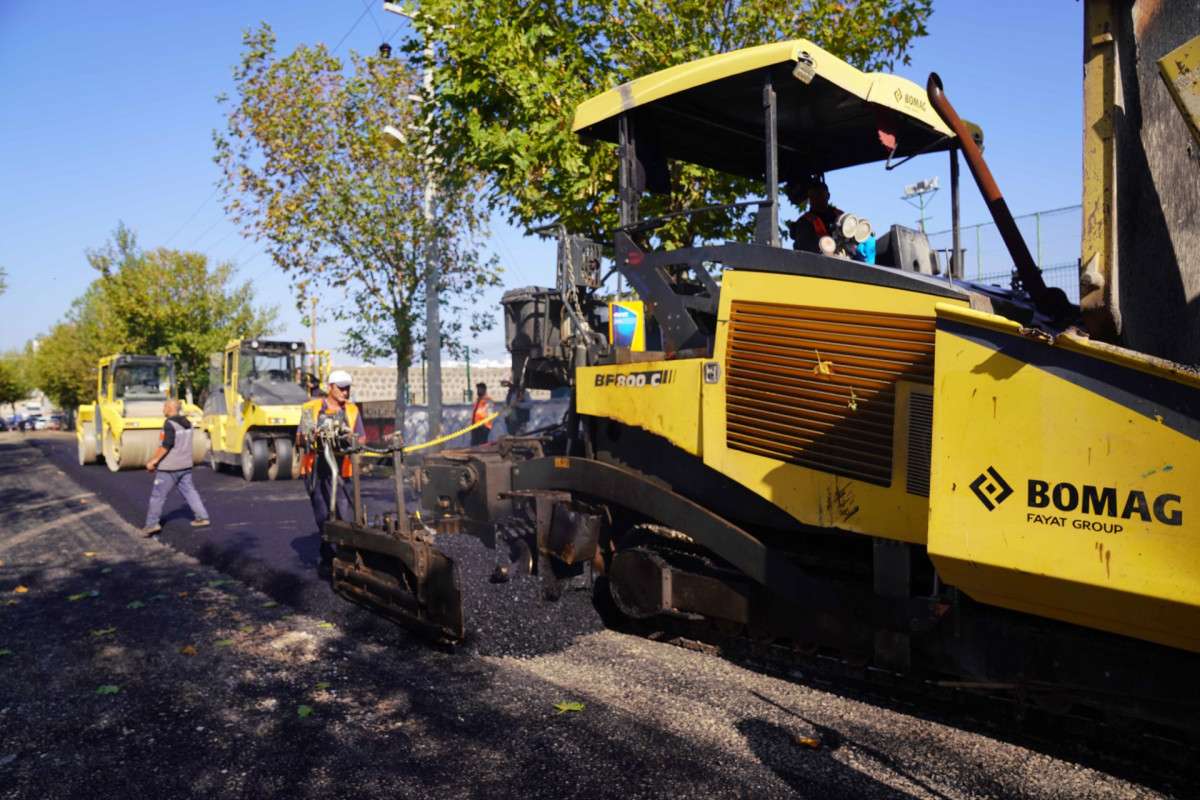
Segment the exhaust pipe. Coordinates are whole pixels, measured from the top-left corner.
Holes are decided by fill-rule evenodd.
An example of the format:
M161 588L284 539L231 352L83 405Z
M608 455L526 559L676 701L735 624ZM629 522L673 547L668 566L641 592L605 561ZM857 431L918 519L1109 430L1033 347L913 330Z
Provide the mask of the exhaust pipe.
M1040 269L1035 262L1024 239L1019 230L1002 194L979 149L966 126L944 94L942 81L936 73L930 73L927 83L927 94L934 109L958 140L965 159L1013 261L1022 284L1033 300L1038 311L1059 322L1068 320L1078 312L1061 289L1046 286Z

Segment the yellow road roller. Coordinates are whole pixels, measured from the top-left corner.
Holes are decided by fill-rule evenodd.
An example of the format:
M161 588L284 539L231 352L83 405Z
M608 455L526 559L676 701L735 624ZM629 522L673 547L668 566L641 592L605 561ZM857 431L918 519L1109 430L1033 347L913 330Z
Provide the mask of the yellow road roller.
M113 354L99 359L97 370L96 401L78 407L76 428L79 465L93 464L102 458L111 471L143 468L157 448L164 418L162 411L163 401L176 396L173 358L167 356ZM193 437L193 461L200 464L208 449L208 438L199 431L201 412L200 407L184 402L180 413L190 419L199 434Z
M310 387L320 384L328 371L328 354L322 351L309 355L303 342L255 340L230 340L219 360L211 365L210 394L204 405L203 426L211 440L210 463L215 471L227 466L239 468L246 481L289 479L299 473L293 446L303 404L309 397Z

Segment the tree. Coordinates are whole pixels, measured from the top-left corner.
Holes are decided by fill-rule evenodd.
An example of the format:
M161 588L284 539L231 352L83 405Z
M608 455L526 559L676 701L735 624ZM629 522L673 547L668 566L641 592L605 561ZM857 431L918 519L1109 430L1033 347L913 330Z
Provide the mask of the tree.
M933 0L661 0L649 3L638 0L559 0L535 4L522 0L421 0L418 29L403 49L420 62L424 34L438 41L435 59L439 140L448 152L462 153L467 165L488 176L488 201L528 230L551 220L561 220L569 229L604 241L616 224L616 158L610 145L584 145L570 130L575 107L583 100L639 76L713 54L799 36L866 70L890 69L897 61L908 63L908 46L924 33ZM672 197L647 199L643 207L648 214L730 202L760 193L762 186L689 165L672 164ZM746 235L751 227L750 209L678 219L657 232L663 244L676 245Z
M253 288L249 282L234 283L232 263L210 265L205 254L160 248L143 253L130 229L120 223L107 245L87 253L89 262L102 274L76 309L76 320L95 329L95 336L109 348L129 353L168 355L175 357L177 382L190 393L207 387L209 354L220 352L231 338L258 338L270 332L278 316L275 308L255 309Z
M3 295L7 291L8 285L7 280L8 276L5 268L0 265L0 295Z
M104 354L103 346L84 332L89 326L69 320L56 323L48 333L39 338L32 360L32 371L36 384L56 405L73 417L76 407L95 400L96 386L96 363L100 355ZM76 310L80 304L76 301Z
M402 427L408 370L415 346L423 342L424 273L429 243L437 243L438 291L451 322L443 325L442 338L453 351L464 323L476 331L490 324L492 315L474 313L474 305L484 288L499 283L496 261L482 259L478 243L485 230L477 201L478 185L448 151L436 172L442 180L430 222L423 216L424 184L432 165L419 104L410 99L419 92L412 70L403 61L352 54L348 68L322 45L299 47L288 56L277 56L273 31L265 25L244 35L244 55L234 71L236 99L220 98L228 107L225 131L213 133L228 213L266 243L274 262L290 277L300 305L309 293L321 292L322 305L344 324L346 350L368 359L394 357L397 370L396 422ZM393 125L406 134L399 146L391 146L383 128Z
M15 404L27 398L33 389L28 361L24 353L10 351L0 355L0 406L9 405L11 411L15 412Z
M99 357L116 353L174 356L178 383L189 394L208 386L208 355L221 351L230 339L266 335L275 322L275 309L256 310L250 283L235 284L232 279L233 265L226 263L211 266L203 254L159 248L148 253L139 248L133 231L119 223L109 242L86 253L89 262L101 274L72 305L66 316L41 338L31 357L36 384L59 406L69 411L96 398L96 367Z

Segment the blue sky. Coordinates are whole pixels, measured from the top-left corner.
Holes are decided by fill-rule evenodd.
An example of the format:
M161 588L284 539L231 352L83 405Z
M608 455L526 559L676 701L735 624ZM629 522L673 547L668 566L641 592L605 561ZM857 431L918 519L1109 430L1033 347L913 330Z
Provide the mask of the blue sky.
M5 0L0 3L0 264L8 269L10 290L0 298L0 350L17 347L55 323L95 276L84 258L84 249L102 244L120 219L133 228L146 248L162 245L203 251L213 258L238 263L238 275L253 282L262 301L280 306L283 337L307 339L307 332L282 279L256 244L243 239L223 214L214 186L211 133L223 120L214 96L229 90L242 30L265 19L278 34L281 49L320 41L347 50L372 51L404 23L373 0L257 2L54 4L29 0ZM1081 165L1081 64L1082 6L1075 0L1024 0L1001 3L936 0L929 33L912 50L912 64L896 71L922 84L929 71L938 70L958 111L986 129L986 156L1015 214L1079 203ZM948 186L948 159L940 154L919 158L892 173L875 164L829 175L836 204L869 217L879 229L893 222L915 226L916 211L899 199L903 185L936 175ZM507 286L553 283L553 245L527 237L496 220L489 245L505 265ZM986 211L964 167L963 172L963 224L986 220ZM949 227L949 191L934 196L927 225L930 231ZM476 344L485 358L505 358L499 327ZM320 344L338 350L337 327L321 324Z

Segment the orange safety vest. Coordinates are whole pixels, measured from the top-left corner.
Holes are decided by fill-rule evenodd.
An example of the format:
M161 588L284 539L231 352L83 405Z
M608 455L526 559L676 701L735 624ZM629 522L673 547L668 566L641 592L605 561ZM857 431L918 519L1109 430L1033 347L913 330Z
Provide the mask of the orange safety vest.
M489 417L491 400L489 396L486 395L476 400L473 408L472 417L472 424L477 423ZM482 426L490 430L493 426L494 420L489 420Z
M315 423L324 409L325 398L316 398L305 402L302 406L302 413L306 410L310 412ZM302 455L300 469L301 477L310 474L315 467L316 452L308 451ZM351 401L344 404L348 426L354 431L358 417L359 411L356 404ZM341 478L346 479L352 478L352 464L349 456L344 456L341 465Z

